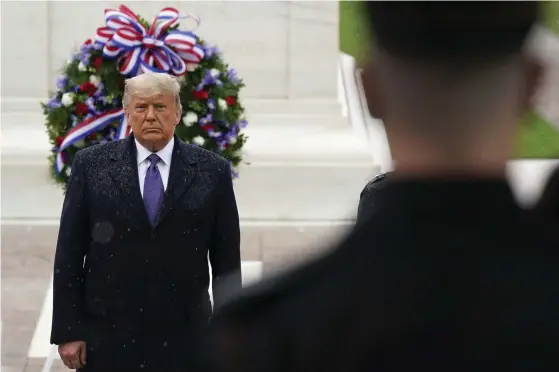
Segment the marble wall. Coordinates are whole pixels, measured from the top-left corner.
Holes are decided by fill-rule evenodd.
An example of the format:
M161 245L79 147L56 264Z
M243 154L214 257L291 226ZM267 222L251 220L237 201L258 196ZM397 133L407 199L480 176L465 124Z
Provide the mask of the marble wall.
M246 99L336 99L337 91L336 73L338 62L338 2L304 2L282 1L250 2L224 1L128 1L123 3L150 21L159 10L166 6L177 7L182 13L200 16L201 22L195 33L209 42L219 45L229 63L236 68L247 84L244 94ZM2 77L1 94L3 111L19 112L37 109L37 101L44 98L54 83L57 73L69 56L72 49L76 49L86 39L94 36L97 27L104 26L103 9L116 7L122 3L111 1L81 2L44 2L2 1L1 6L1 69Z

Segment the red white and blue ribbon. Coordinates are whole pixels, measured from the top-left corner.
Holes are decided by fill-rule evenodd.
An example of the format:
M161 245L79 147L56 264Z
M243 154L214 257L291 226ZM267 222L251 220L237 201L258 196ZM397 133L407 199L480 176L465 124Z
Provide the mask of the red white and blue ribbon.
M149 28L144 27L138 18L128 7L122 5L117 9L105 9L105 27L98 28L95 43L103 47L102 51L104 58L119 59L119 71L126 76L135 76L143 72L166 72L180 77L188 71L186 65L199 63L204 57L204 49L197 43L198 37L190 31L170 30L168 29L176 25L180 17L178 10L168 7L160 11Z
M130 127L126 122L124 115L124 109L114 109L93 117L80 123L69 131L59 147L57 152L55 165L57 174L61 172L65 165L64 160L62 156L62 152L69 147L73 146L77 142L96 132L103 129L115 121L120 121L119 127L117 131L117 139L124 139L130 132Z

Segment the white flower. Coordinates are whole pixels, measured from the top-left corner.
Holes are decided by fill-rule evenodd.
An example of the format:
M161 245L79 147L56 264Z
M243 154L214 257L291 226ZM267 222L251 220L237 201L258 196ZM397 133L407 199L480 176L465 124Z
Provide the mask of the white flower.
M246 116L244 112L240 115L239 120L239 121L244 120L246 120Z
M187 126L192 126L193 124L198 122L198 116L196 113L192 112L188 112L182 119L183 124Z
M101 82L101 78L99 76L95 75L91 75L89 79L90 83L95 84L93 85L98 86Z
M210 75L214 78L215 78L219 77L220 73L221 72L217 69L214 68L210 70Z
M84 62L80 62L78 65L78 70L83 72L86 71L87 71L87 66L82 63Z
M196 70L197 69L199 65L194 63L187 63L186 66L186 68L188 72L192 72Z
M197 145L201 146L205 143L205 139L204 138L200 136L197 136L193 138L192 141L194 143Z
M225 110L227 110L228 106L225 100L220 98L219 100L218 98L218 105L220 109L224 111Z
M233 137L231 137L228 141L228 143L232 145L236 143L237 142L237 138Z
M74 102L74 94L72 93L64 93L62 96L61 101L63 105L67 107L72 105Z
M65 171L66 174L69 178L71 174L71 167L67 167Z

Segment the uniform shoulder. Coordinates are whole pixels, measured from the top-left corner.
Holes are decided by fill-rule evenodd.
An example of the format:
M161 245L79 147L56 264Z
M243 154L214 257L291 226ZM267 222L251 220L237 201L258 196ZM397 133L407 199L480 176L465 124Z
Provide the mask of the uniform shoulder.
M384 188L388 181L389 172L385 173L382 173L376 176L366 184L362 191L360 195L360 199L364 199L371 195L372 194L377 190Z
M366 184L365 189L375 188L382 187L386 182L390 173L391 172L385 172L387 173L382 173L376 176Z

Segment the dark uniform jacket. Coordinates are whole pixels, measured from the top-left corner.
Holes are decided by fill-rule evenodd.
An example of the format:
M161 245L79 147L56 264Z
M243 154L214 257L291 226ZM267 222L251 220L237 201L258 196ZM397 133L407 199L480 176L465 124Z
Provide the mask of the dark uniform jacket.
M363 223L332 253L303 268L261 283L224 307L214 319L213 358L215 371L271 372L376 371L557 371L559 350L559 240L556 232L539 224L530 213L519 208L507 183L501 179L469 180L438 180L390 181L379 194L378 207L374 214Z
M361 192L358 207L357 224L367 220L374 212L378 203L379 194L383 194L380 191L384 188L387 182L389 173L381 173L368 182Z
M153 228L149 223L140 191L134 137L130 136L124 140L87 148L77 153L64 203L54 265L54 297L51 342L56 344L83 339L87 344L87 371L175 371L190 366L200 335L207 326L212 311L208 290L209 282L208 253L212 265L214 280L214 301L218 306L225 297L219 289L220 282L227 276L229 287L241 287L239 220L229 165L225 160L213 153L175 139L168 184L157 224Z

